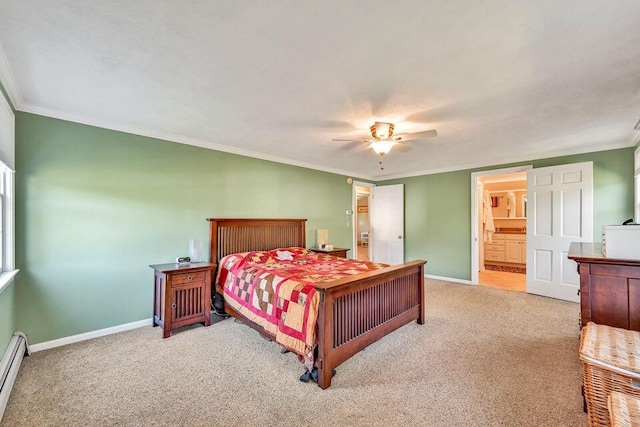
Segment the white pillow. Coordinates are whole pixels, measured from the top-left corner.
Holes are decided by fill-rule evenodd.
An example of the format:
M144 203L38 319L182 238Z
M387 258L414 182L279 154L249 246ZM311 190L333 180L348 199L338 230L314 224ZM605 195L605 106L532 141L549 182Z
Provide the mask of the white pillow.
M293 260L293 253L289 251L276 251L276 259L283 261L288 260Z

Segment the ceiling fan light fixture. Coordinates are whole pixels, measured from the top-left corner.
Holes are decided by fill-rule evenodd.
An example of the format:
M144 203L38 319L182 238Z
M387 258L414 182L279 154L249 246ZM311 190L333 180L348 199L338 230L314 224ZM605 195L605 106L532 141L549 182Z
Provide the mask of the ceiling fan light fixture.
M377 154L382 155L389 153L391 149L395 144L395 141L375 141L370 144L370 146Z
M394 129L394 125L392 123L382 122L375 122L370 128L371 133L374 139L386 139L390 138L393 134Z

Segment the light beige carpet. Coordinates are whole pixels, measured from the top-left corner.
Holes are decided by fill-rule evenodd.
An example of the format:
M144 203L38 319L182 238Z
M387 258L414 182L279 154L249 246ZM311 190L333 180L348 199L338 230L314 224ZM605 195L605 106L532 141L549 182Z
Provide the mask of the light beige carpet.
M278 347L245 326L226 319L207 328L194 327L162 340L160 329L147 327L38 353L24 359L2 423L7 426L168 425L201 426L342 425L509 426L586 426L580 394L581 375L578 357L578 305L516 292L427 280L427 323L422 326L412 323L396 331L340 366L331 388L323 391L314 384L298 382L302 367L292 354L281 355Z

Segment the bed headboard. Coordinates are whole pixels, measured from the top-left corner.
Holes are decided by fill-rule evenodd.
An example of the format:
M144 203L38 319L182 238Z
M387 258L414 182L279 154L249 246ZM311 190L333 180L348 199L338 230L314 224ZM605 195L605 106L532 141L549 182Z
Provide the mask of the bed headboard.
M241 252L270 250L281 247L306 247L305 238L306 238L305 225L306 219L248 219L208 218L210 225L210 262L217 264L221 258L229 254Z

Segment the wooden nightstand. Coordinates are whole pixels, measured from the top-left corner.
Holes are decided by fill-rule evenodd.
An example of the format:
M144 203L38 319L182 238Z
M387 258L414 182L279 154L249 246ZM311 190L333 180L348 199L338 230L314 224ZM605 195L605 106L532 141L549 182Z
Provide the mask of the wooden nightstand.
M216 265L208 263L194 263L183 265L172 263L168 264L149 265L155 270L154 293L154 309L153 326L163 326L163 338L169 337L172 330L176 328L195 323L204 323L204 326L209 326L211 321L210 308L212 275Z
M316 248L310 248L309 250L316 253L321 253L339 257L343 258L347 258L347 252L351 249L345 248L334 248L333 250L327 251Z

